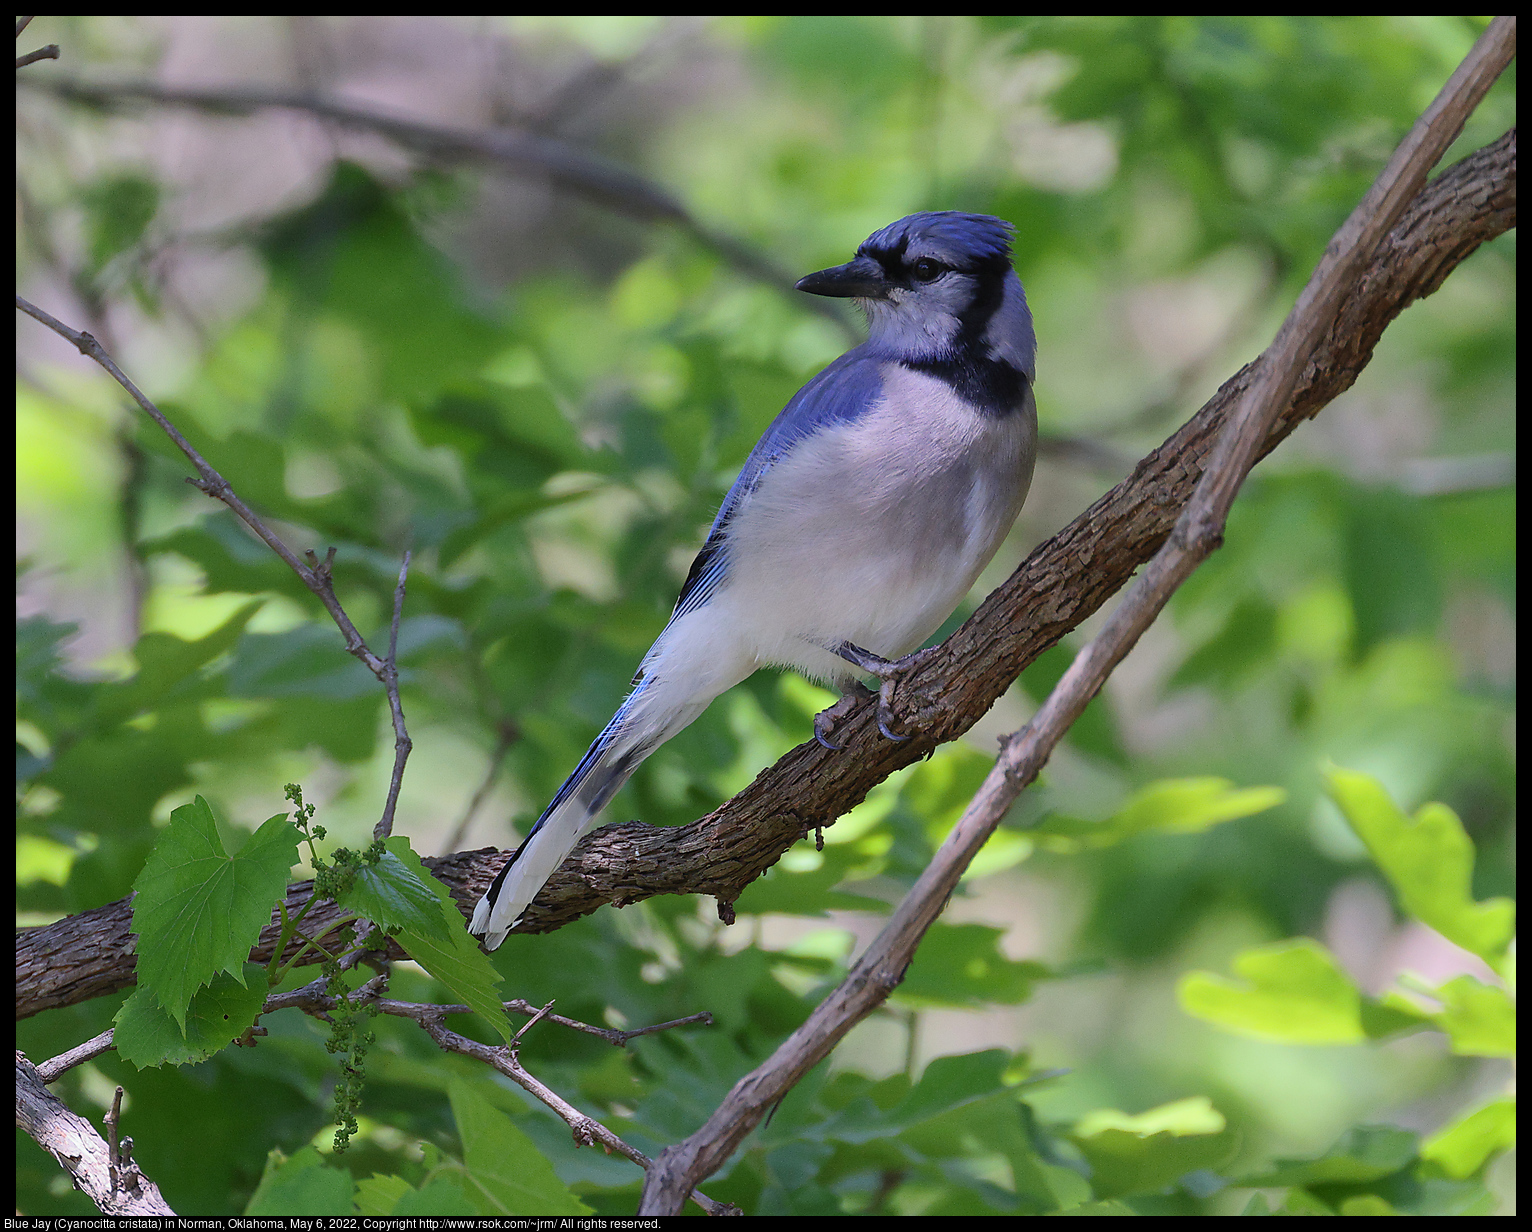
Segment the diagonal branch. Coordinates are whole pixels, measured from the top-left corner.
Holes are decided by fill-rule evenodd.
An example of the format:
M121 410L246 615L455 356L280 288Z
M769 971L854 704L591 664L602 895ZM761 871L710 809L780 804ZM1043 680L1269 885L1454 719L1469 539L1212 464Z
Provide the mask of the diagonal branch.
M46 1088L39 1072L19 1050L16 1055L17 1126L53 1155L78 1187L107 1215L175 1215L154 1183L139 1172L137 1165L123 1158L123 1151L114 1152L89 1121L73 1112Z
M526 929L548 932L607 903L620 905L663 893L715 894L722 910L803 835L840 817L888 775L973 726L1031 661L1102 606L1162 545L1191 496L1217 435L1252 380L1249 365L1233 376L1194 417L1068 527L1038 547L960 629L927 656L901 687L899 698L921 729L907 744L879 738L872 706L843 719L848 748L833 755L812 742L792 750L721 808L687 826L668 828L629 822L605 826L583 840L533 904ZM1432 293L1476 248L1516 226L1516 135L1514 130L1439 175L1415 198L1348 288L1338 319L1309 359L1294 393L1259 446L1262 456L1354 382L1388 323L1411 303ZM43 927L17 932L17 1018L108 993L134 983L128 897ZM504 854L487 849L424 861L468 913L504 861ZM294 911L308 899L308 882L290 887L288 905ZM266 961L278 933L274 926L264 933L257 960Z

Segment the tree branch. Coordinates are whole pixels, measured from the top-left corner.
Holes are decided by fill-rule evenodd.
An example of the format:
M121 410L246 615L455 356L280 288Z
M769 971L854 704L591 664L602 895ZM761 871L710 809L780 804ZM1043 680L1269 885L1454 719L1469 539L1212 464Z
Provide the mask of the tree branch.
M1036 657L1101 607L1164 543L1200 478L1213 441L1252 381L1252 365L1234 375L1195 416L1074 522L1035 550L958 631L931 652L901 685L899 700L917 734L903 744L879 736L873 707L863 706L841 721L847 748L833 755L811 741L790 751L720 809L684 827L656 827L633 821L605 826L584 839L534 902L521 931L550 931L608 903L622 905L661 893L709 893L719 898L721 912L795 841L847 812L888 775L967 731ZM1387 324L1411 303L1432 293L1470 253L1516 225L1516 134L1514 129L1437 177L1413 200L1347 290L1337 321L1314 351L1292 397L1270 428L1258 451L1261 457L1355 382ZM17 935L17 1018L111 992L134 983L129 897ZM506 853L485 849L424 860L468 914L503 862ZM289 888L290 911L308 900L309 882ZM256 961L268 960L278 929L264 931Z
M401 1002L376 996L385 981L379 976L350 997L353 1002L374 1001L380 1011L415 1021L443 1050L470 1057L496 1069L536 1098L569 1125L577 1146L599 1145L606 1153L616 1152L647 1171L653 1162L598 1121L577 1109L520 1065L518 1046L521 1036L543 1019L599 1036L621 1047L634 1037L704 1021L711 1025L711 1015L701 1014L628 1032L613 1032L549 1014L553 1002L537 1009L522 1001L504 1002L506 1008L529 1015L529 1020L517 1033L511 1046L484 1044L452 1031L443 1025L446 1015L470 1012L467 1006ZM337 1006L337 998L327 993L324 980L317 980L299 989L269 998L262 1013L284 1008L299 1008L308 1013L322 1016ZM690 1188L681 1197L689 1197L711 1215L738 1213L731 1205L717 1202Z
M16 1059L17 1125L55 1158L79 1188L107 1215L175 1215L154 1183L142 1175L135 1164L113 1151L90 1122L74 1113L45 1087L39 1072L18 1049Z

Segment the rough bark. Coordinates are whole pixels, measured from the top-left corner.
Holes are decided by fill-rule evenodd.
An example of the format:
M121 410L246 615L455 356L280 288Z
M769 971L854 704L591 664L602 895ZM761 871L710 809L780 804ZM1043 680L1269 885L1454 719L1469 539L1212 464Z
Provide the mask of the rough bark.
M19 1050L16 1055L17 1126L52 1155L75 1183L106 1215L175 1215L155 1184L140 1172L123 1145L114 1160L113 1151L89 1121L73 1112L48 1090L36 1069Z

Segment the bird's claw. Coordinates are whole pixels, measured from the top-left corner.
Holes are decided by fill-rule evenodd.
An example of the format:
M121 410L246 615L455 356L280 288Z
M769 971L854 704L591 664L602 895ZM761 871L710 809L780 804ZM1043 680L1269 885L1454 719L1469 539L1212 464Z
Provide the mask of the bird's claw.
M892 694L897 682L897 676L890 675L882 680L878 694L877 723L879 730L885 738L897 742L907 741L911 736L898 734L890 730L890 723L896 719L892 706Z
M910 739L909 735L898 734L890 728L898 721L891 702L899 680L912 665L912 655L896 660L885 659L849 642L842 642L834 652L863 671L878 678L880 682L878 693L877 724L882 735L889 740L900 742Z
M831 751L840 751L844 746L833 743L827 738L842 719L863 699L872 696L871 692L859 682L853 682L852 686L834 705L815 715L814 724L814 736L817 743Z

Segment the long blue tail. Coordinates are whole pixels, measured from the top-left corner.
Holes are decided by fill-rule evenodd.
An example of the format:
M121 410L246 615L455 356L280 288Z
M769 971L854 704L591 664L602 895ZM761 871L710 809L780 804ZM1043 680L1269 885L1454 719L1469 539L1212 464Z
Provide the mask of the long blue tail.
M589 748L475 908L468 931L484 938L486 949L496 950L554 871L561 864L597 815L662 739L636 739L629 721L647 682L642 680Z

